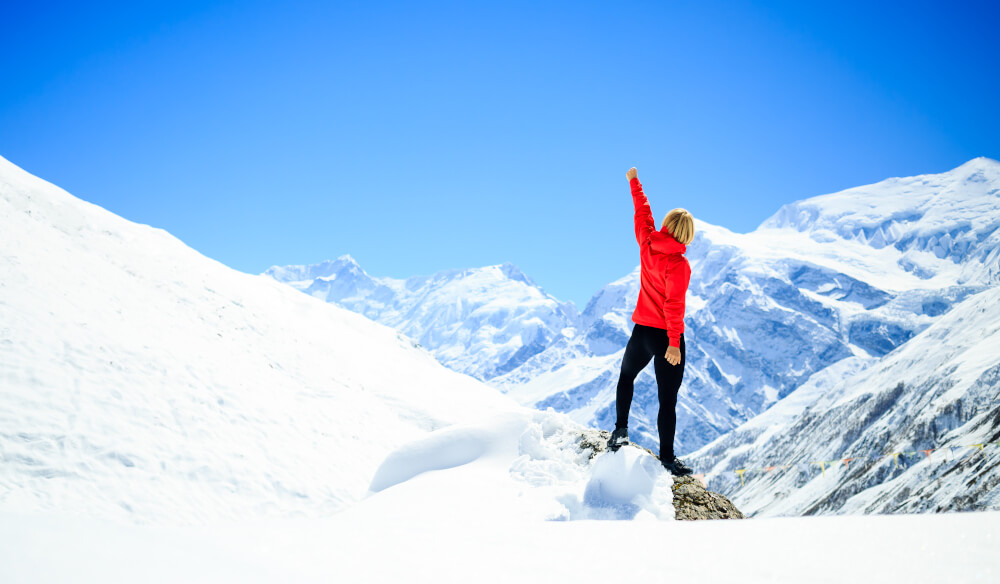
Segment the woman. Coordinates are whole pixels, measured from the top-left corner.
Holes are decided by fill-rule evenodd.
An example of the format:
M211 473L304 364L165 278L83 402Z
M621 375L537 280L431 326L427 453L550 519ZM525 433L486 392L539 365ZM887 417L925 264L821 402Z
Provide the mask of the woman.
M616 396L617 416L616 427L607 445L613 451L628 443L627 427L635 377L653 359L660 407L657 420L660 442L660 460L664 467L676 477L691 474L692 470L674 455L673 444L676 421L676 401L685 366L684 315L686 293L691 273L690 266L684 255L687 246L694 238L694 222L690 213L680 208L670 211L663 221L660 231L656 231L650 208L637 176L637 169L633 167L626 174L630 184L635 211L634 217L636 237L640 248L641 268L641 282L637 305L632 317L635 326L625 349Z

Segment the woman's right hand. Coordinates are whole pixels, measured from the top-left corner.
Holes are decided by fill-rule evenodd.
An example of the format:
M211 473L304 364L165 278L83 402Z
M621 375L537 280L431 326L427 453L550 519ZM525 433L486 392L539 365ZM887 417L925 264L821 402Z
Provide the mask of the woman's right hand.
M637 171L636 167L633 167L627 171L626 176L628 181L630 181L635 178L637 178Z

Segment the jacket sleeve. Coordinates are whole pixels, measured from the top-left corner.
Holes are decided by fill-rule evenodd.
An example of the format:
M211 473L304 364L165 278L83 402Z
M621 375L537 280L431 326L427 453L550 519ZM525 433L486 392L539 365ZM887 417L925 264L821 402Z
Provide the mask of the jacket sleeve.
M669 345L673 347L679 347L679 339L684 330L685 300L690 278L691 271L690 266L686 259L681 258L667 273L666 277L663 309L669 340Z
M637 178L632 178L630 182L631 191L635 210L634 218L636 235L637 242L640 246L647 241L651 233L655 231L654 223L649 204L646 197L643 192L641 184Z

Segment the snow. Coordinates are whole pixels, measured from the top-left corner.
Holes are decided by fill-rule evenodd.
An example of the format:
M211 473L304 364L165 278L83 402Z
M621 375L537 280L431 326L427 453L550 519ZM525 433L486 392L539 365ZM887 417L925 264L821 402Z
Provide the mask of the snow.
M446 369L396 331L348 311L311 298L264 277L239 273L201 255L161 230L134 224L85 202L0 160L0 413L0 510L61 510L141 522L190 522L260 516L326 516L361 499L380 460L396 447L437 428L484 415L520 409L516 403L473 379Z
M590 459L590 452L577 449L580 428L559 413L528 411L450 427L404 446L389 455L372 477L371 496L358 506L377 516L405 517L417 521L431 521L438 517L471 514L498 521L516 518L535 521L597 519L674 519L670 476L652 456L637 448L625 448Z
M967 298L925 330L882 358L849 357L815 374L808 381L771 408L691 455L693 462L711 468L709 485L730 496L742 511L762 516L795 515L804 513L929 511L939 509L998 509L1000 498L990 486L1000 481L1000 448L992 447L970 458L905 461L900 465L886 457L875 463L866 457L996 441L1000 366L1000 288L993 288ZM744 487L732 479L734 469L834 460L862 456L850 472L839 464L823 473L776 472L770 475L750 474Z
M574 304L560 302L549 295L511 263L473 269L447 270L428 276L414 276L404 280L369 276L351 256L343 255L335 260L307 266L275 266L265 271L266 275L319 299L332 302L399 330L430 350L441 362L456 370L485 380L515 367L559 336L577 315Z
M110 524L103 521L62 516L0 515L0 579L8 584L70 582L322 582L341 581L388 582L513 582L680 581L703 582L838 583L846 581L890 583L996 582L1000 572L996 553L1000 512L928 516L869 516L768 519L718 522L604 521L557 522L485 521L479 516L450 515L419 523L364 513L363 504L351 512L320 520L278 520L171 529Z

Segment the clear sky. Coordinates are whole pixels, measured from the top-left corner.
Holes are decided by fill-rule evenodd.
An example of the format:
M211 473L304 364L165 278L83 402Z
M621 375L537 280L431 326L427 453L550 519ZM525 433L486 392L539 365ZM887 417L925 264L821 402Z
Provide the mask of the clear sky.
M751 230L785 203L890 177L945 171L977 156L1000 157L1000 9L997 2L453 2L170 2L5 3L0 10L0 156L126 218L166 229L205 254L242 271L258 273L274 264L311 263L350 252L371 275L400 277L512 261L555 297L583 304L599 287L627 273L638 263L625 170L637 165L657 218L679 205L703 220L743 232Z

